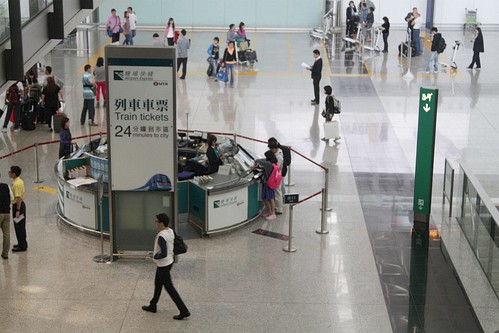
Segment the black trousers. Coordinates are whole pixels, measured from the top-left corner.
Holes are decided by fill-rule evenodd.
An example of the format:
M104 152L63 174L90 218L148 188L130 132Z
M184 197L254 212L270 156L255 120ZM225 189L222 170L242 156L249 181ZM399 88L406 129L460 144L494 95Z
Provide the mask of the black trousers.
M187 63L188 58L177 58L177 72L180 68L181 64L183 64L182 73L181 78L185 78L186 75Z
M480 52L474 52L473 55L472 62L469 67L472 69L476 62L477 68L481 68L480 56Z
M155 287L153 299L150 301L150 305L156 306L159 300L162 291L162 287L164 287L176 305L181 314L185 314L189 312L186 306L182 300L180 296L173 285L171 278L170 271L173 265L173 264L163 267L157 267L155 279Z
M21 249L27 249L28 246L26 238L27 238L26 229L26 207L24 201L21 204L20 212L20 216L22 213L25 217L20 221L18 223L14 222L13 221L14 225L16 237L18 241L18 248ZM17 204L13 204L12 207L12 215L15 219L16 215Z
M167 38L167 42L168 46L174 46L174 38Z
M80 121L81 125L84 125L86 119L87 111L88 109L89 116L89 120L94 123L95 109L95 99L93 98L91 99L84 99L84 102L82 110L81 117Z
M388 37L389 33L382 33L384 45L384 47L383 51L388 51Z
M313 78L314 96L315 102L319 103L320 99L320 82L321 78L319 77L315 77Z
M112 43L117 42L119 42L120 37L120 33L119 32L117 33L113 33L112 36Z

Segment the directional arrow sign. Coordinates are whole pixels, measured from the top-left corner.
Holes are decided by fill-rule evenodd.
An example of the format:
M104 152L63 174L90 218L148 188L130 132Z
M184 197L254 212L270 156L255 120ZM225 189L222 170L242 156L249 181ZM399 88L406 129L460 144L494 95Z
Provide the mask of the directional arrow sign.
M438 95L438 90L421 88L420 90L419 109L418 128L416 156L416 160L413 210L415 222L419 222L428 223L431 209L431 199L433 170L434 152Z

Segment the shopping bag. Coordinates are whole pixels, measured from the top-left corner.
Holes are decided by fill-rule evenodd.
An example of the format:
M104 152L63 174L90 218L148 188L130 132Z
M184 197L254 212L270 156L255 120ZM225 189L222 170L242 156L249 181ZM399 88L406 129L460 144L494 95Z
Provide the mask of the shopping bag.
M217 79L220 81L224 82L228 82L228 77L227 72L225 68L222 68L217 74Z

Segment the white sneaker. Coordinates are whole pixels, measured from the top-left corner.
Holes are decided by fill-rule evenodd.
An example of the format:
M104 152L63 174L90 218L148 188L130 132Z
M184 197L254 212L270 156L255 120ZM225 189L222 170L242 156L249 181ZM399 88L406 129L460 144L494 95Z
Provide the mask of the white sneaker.
M2 132L5 133L7 133L7 128L2 128Z
M19 128L16 129L14 129L14 133L15 131L16 133L21 131L20 130Z

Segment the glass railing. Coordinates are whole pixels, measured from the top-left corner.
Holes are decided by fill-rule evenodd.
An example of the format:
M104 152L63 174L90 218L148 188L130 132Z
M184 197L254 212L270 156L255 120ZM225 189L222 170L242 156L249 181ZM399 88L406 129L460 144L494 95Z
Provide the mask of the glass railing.
M478 180L470 170L465 163L461 162L460 167L458 192L461 210L458 219L462 229L480 264L496 294L499 298L499 212L496 206L494 205Z
M20 0L21 10L21 20L23 26L38 14L52 4L53 0ZM0 0L0 44L6 41L10 36L9 15L9 11L8 0Z

